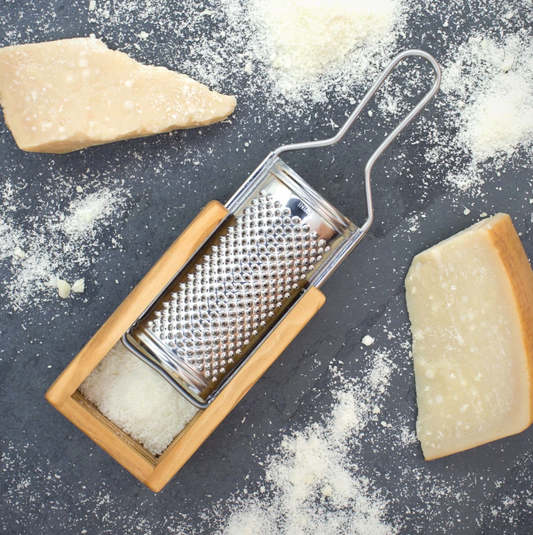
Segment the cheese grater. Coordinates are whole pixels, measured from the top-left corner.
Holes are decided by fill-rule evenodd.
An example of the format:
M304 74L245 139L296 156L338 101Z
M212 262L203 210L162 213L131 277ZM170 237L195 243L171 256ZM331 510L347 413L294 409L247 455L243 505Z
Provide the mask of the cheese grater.
M386 68L336 135L328 139L283 146L270 153L227 203L228 215L125 334L122 339L128 349L155 369L198 408L206 408L222 389L311 286L320 287L333 271L360 241L372 224L373 216L371 185L371 171L374 163L398 135L437 93L441 78L439 65L431 55L419 50L408 50L398 55ZM340 140L396 66L406 58L414 56L427 60L435 71L435 79L432 87L378 148L367 162L365 170L365 185L367 219L359 228L315 191L290 167L280 159L280 154L290 151L329 146Z

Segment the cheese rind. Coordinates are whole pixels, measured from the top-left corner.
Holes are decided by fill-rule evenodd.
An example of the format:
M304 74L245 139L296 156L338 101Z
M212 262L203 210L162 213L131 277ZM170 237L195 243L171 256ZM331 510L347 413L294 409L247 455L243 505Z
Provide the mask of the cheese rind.
M185 128L192 128L211 124L225 119L235 110L236 98L212 91L185 75L160 67L142 65L121 52L110 50L102 41L92 38L76 38L44 43L11 46L0 49L0 98L6 122L21 149L33 152L63 153L123 139L145 136Z
M523 247L508 215L499 214L489 218L419 254L414 259L406 279L406 296L413 338L413 354L418 408L417 433L426 460L438 458L520 432L533 423L533 274Z

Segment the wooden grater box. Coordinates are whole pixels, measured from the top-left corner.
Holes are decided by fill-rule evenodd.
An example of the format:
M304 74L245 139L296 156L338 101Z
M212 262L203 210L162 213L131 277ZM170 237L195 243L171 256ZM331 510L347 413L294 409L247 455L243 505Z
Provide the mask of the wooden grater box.
M160 491L202 444L310 320L325 302L325 297L318 289L311 287L276 327L214 400L205 410L200 410L173 441L163 454L156 457L112 422L100 413L96 407L84 398L78 389L83 382L161 291L225 218L228 212L218 201L211 201L199 214L189 226L165 253L62 373L46 393L46 399L58 410L139 480L156 493Z

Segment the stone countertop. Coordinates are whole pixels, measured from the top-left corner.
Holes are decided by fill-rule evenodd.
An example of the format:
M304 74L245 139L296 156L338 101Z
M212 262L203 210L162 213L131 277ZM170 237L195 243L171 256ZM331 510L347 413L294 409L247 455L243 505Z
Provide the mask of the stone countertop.
M414 254L477 221L485 213L508 212L512 217L529 257L533 258L531 161L508 166L501 172L488 168L478 192L454 190L424 157L432 142L415 125L386 152L374 172L375 222L367 237L321 288L328 300L319 313L161 493L153 494L55 410L43 398L48 387L203 206L213 198L224 203L270 151L285 143L332 135L329 120L341 125L350 105L333 101L292 118L253 99L244 87L220 88L239 95L238 109L230 121L202 129L121 142L64 155L29 154L19 150L0 115L0 200L4 212L30 237L41 221L51 222L54 212L66 212L81 185L85 195L103 190L120 193L121 207L111 224L102 226L83 255L90 258L86 266L65 265L65 277L85 277L86 292L64 301L44 289L16 308L11 300L14 268L10 257L0 263L3 303L0 309L0 434L1 467L0 532L5 534L212 533L231 509L232 500L264 475L264 462L283 437L326 414L331 403L332 363L347 377L363 379L374 359L384 353L395 365L379 415L358 439L354 457L360 469L388 499L384 518L402 524L401 533L530 533L532 519L533 427L518 435L431 463L424 462L419 444L414 439L416 408L413 373L409 353L410 338L403 281ZM287 156L287 161L324 196L357 224L365 220L362 174L366 160L386 131L376 112L334 150ZM0 46L98 33L103 30L85 2L54 0L47 2L5 2L0 11ZM141 62L169 65L163 40L141 40L138 48L124 45L148 24L144 18L133 29L110 19L104 38L109 47L123 49ZM424 26L424 47L438 56L446 53L435 29L441 19L428 13ZM423 117L440 130L438 108L431 104ZM376 339L370 347L361 344L365 334ZM421 46L412 37L401 46Z

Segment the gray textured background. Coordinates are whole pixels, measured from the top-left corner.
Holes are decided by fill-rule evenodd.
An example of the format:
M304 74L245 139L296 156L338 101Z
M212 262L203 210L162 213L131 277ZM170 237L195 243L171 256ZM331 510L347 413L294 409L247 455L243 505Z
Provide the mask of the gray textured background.
M473 199L448 190L440 176L433 176L427 188L412 178L428 173L421 155L428 141L412 144L416 131L405 134L376 167L374 186L376 221L369 235L322 288L328 300L322 310L164 490L155 496L43 400L44 394L53 381L196 214L213 197L224 203L270 150L283 143L331 134L324 126L330 118L340 124L346 111L346 103L308 111L309 120L279 119L279 112L243 95L232 122L192 131L118 143L61 156L20 152L0 115L0 178L25 185L28 207L37 206L58 173L78 178L89 168L89 178L78 180L90 192L99 173L115 175L117 184L123 180L131 194L124 217L108 232L121 234L122 249L108 249L87 272L86 300L51 301L38 308L17 312L4 307L0 310L0 446L2 457L0 492L0 532L4 534L135 533L171 533L185 514L191 533L209 533L216 527L214 516L207 514L244 486L246 475L253 481L264 473L258 462L284 432L303 426L330 403L328 363L334 358L344 362L344 375L358 377L372 350L361 345L361 338L368 333L377 338L373 347L386 347L399 367L390 384L385 414L388 421L405 421L414 430L415 412L414 380L406 348L401 344L409 339L402 280L414 254L476 221L481 213L507 212L512 216L530 259L533 255L533 239L529 199L532 195L530 166L517 166L498 176L488 171L482 196ZM399 452L379 426L369 426L361 451L362 465L391 501L388 516L404 522L402 533L532 533L533 507L531 500L533 430L448 458L426 463L417 443ZM364 138L380 139L384 132L377 119L366 118L358 131L332 152L319 151L286 159L327 198L356 223L364 219L361 173L372 148ZM99 28L88 19L86 2L33 2L0 0L0 46L99 33ZM437 21L429 14L420 27L424 47L439 57L445 45L433 28ZM135 59L167 65L163 36L159 47L128 51ZM109 47L119 48L131 35L147 27L127 28L118 26L104 37ZM451 490L442 497L426 491L433 482ZM437 109L432 105L424 115L439 128ZM418 232L410 232L408 218L419 215L421 223ZM200 167L184 157L190 151L203 155ZM465 3L464 28L469 24L469 10L476 10L476 2ZM246 152L234 150L245 140L252 142ZM225 92L241 95L237 82ZM385 329L402 335L390 341ZM404 46L419 46L416 40L406 39ZM468 216L463 215L463 205L472 208ZM1 265L0 270L7 274L10 265ZM491 515L491 507L498 507L499 515Z

